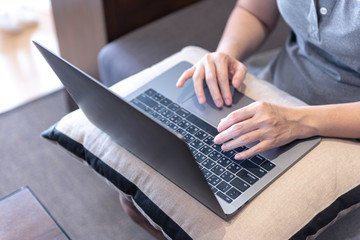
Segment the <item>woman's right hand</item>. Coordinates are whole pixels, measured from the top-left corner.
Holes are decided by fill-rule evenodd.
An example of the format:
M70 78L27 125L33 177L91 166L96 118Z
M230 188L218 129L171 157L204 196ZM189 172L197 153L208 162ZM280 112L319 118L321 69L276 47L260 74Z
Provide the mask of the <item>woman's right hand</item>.
M234 88L238 88L244 79L246 74L247 70L244 64L229 55L219 52L207 53L198 63L184 72L179 79L176 85L180 89L188 79L192 78L196 95L200 104L206 103L206 100L202 82L205 80L210 92L212 98L216 106L220 108L225 104L230 106L232 103L232 96L230 88L230 83Z

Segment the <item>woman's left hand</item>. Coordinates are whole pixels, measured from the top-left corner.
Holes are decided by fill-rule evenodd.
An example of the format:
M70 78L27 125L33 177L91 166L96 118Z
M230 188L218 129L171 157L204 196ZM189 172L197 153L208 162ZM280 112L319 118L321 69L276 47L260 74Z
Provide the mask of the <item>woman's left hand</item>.
M304 138L316 135L315 131L316 130L302 123L303 117L296 108L284 107L264 102L256 102L231 113L219 123L218 128L219 134L215 137L214 142L217 144L222 144L222 150L227 151L259 141L256 145L245 151L239 153L235 155L235 159L246 159L273 148L284 145L298 138Z

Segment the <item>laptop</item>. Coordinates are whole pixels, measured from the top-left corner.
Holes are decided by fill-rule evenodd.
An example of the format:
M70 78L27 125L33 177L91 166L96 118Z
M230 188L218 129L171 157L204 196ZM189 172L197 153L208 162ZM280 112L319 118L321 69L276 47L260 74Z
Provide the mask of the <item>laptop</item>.
M320 138L312 138L304 140L298 140L284 146L273 149L246 160L238 161L233 158L236 153L252 146L246 146L227 152L221 152L221 146L213 143L214 136L218 134L216 128L220 120L234 110L250 104L253 100L234 90L232 106L218 109L212 101L207 89L207 103L200 105L197 100L191 80L187 81L181 89L176 88L175 83L182 73L192 65L187 62L181 62L125 97L121 97L94 79L65 60L57 56L38 43L34 42L37 47L69 93L85 114L89 121L111 137L113 141L122 146L208 208L223 219L227 219L231 217L250 200L319 143Z

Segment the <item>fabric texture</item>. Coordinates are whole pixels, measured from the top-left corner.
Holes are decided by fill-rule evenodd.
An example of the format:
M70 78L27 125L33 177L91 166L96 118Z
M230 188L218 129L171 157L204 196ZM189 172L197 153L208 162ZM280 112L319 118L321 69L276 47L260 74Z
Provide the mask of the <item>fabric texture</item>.
M286 239L302 239L306 236L313 235L330 224L341 211L356 206L360 202L359 195L360 143L355 141L326 138L322 139L321 143L246 205L229 221L224 221L143 162L112 141L109 137L89 122L80 109L65 116L44 135L56 142L89 164L98 173L129 198L133 200L135 204L154 227L161 229L166 237L170 239ZM197 62L207 51L197 47L188 47L157 64L129 78L114 85L111 89L120 95L125 96L151 79L157 76L172 66L181 61ZM301 106L305 103L278 89L268 82L256 78L248 73L244 83L238 90L256 100L261 100L283 105Z
M359 60L360 46L359 42L360 36L360 1L350 1L342 0L338 1L326 0L320 0L317 8L314 0L299 1L293 0L278 0L278 5L281 15L291 28L292 32L287 41L286 45L272 66L272 78L275 85L281 89L310 104L324 104L360 101L360 58Z

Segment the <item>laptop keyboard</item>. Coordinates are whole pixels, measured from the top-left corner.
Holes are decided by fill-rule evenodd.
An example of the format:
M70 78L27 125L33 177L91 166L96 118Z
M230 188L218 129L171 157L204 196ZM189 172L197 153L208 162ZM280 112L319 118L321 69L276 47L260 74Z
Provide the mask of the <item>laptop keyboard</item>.
M276 166L276 165L261 155L257 155L249 159L243 160L235 160L234 157L236 153L246 150L248 148L244 146L231 151L223 152L220 145L213 143L214 138L218 133L217 129L194 115L187 110L170 100L161 94L150 88L130 101L136 107L143 110L154 119L164 126L172 129L181 134L186 142L212 190L215 194L227 202L230 203L240 196L244 192L248 190L251 186Z

